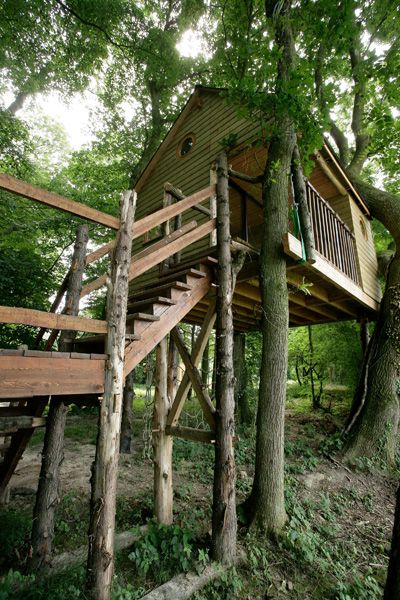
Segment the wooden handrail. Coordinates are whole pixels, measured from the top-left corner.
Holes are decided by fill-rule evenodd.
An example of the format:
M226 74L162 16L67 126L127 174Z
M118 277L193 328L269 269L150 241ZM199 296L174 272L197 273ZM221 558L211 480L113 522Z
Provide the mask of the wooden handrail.
M201 225L192 231L178 236L174 236L175 233L181 232L183 228L169 235L172 241L164 245L161 240L132 258L129 274L129 282L139 276L172 255L178 252L207 235L216 228L216 219L212 219ZM93 291L102 287L106 282L106 275L103 275L82 288L81 298Z
M137 238L159 225L191 208L205 209L199 211L209 216L209 210L200 206L200 203L215 193L215 186L210 186L189 196L185 197L178 202L158 210L151 214L144 217L136 222L133 227L133 239ZM115 246L115 240L113 240L87 255L86 260L86 265L94 262L110 252Z
M84 204L71 200L59 195L37 187L0 172L0 189L7 191L28 199L33 200L59 210L72 214L113 229L118 230L120 222L118 218L114 216L90 207Z
M106 321L99 320L76 316L54 313L49 313L42 311L31 309L15 307L0 306L0 323L6 323L19 324L50 329L80 331L90 333L106 333L107 329L107 325Z

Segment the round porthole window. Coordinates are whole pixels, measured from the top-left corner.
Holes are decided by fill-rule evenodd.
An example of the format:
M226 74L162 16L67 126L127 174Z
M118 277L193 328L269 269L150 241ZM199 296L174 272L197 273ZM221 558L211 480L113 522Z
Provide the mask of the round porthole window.
M193 133L189 133L180 141L178 145L177 150L178 157L183 158L185 158L192 150L194 146L195 142L195 137Z

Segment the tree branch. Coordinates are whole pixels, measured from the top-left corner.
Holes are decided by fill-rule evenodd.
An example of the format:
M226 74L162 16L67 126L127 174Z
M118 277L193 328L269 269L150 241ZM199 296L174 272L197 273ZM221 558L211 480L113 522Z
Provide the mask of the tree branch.
M370 137L364 125L366 98L366 78L364 73L362 73L363 62L360 47L360 32L359 25L355 24L357 28L357 35L351 38L351 45L349 50L354 88L354 100L351 126L355 139L355 151L349 167L354 173L360 173L367 157Z
M108 32L96 23L88 20L84 18L78 13L73 9L68 6L61 0L54 0L61 8L65 12L73 16L80 22L86 26L93 28L102 33L108 42L113 46L119 49L126 49L131 50L139 47L135 44L120 43L114 40ZM154 57L154 53L146 49L147 48L140 47L140 50Z

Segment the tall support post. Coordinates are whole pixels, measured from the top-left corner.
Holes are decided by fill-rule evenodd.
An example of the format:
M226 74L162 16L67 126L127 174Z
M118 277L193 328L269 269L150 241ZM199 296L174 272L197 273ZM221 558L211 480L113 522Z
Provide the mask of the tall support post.
M217 159L217 246L218 266L217 283L218 287L217 304L216 349L216 432L212 527L212 551L214 559L227 564L232 563L236 556L236 542L237 530L235 489L236 473L233 442L234 436L234 381L233 358L233 331L232 298L233 294L230 223L227 156L223 151Z
M64 455L64 436L67 411L67 407L61 400L51 400L50 405L43 447L41 469L33 516L33 522L31 542L32 546L31 558L28 566L29 570L35 572L48 565L52 558L52 547L54 535L55 510L58 503L60 474L60 470ZM88 226L84 224L78 228L71 266L69 273L64 314L79 315L79 303L83 277L88 236ZM71 351L76 332L70 331L62 331L60 338L59 347L61 351L67 352Z
M120 453L129 454L131 453L132 433L132 423L133 401L135 396L134 387L134 369L126 376L123 394L122 421L121 422L120 451Z
M88 538L89 544L86 579L86 595L91 600L109 600L114 567L114 542L116 498L122 404L124 377L124 362L128 289L128 273L131 259L132 231L136 201L136 192L124 192L121 202L121 219L111 263L111 275L108 280L106 352L108 356L105 368L105 382L103 399L100 406L99 423L95 460L92 467L92 485L90 518Z
M167 336L157 345L156 354L155 391L153 421L154 482L154 510L155 516L160 523L171 524L173 519L173 495L172 472L172 452L173 440L172 436L166 434L165 430L170 403L168 395L168 349Z

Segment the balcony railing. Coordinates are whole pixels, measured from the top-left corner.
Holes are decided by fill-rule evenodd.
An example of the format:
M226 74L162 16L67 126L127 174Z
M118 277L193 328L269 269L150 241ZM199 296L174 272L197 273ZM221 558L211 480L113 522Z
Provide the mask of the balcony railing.
M356 283L359 284L359 280L355 250L355 237L353 233L349 228L307 180L306 184L307 200L312 222L316 250L332 263L336 267L340 270Z

